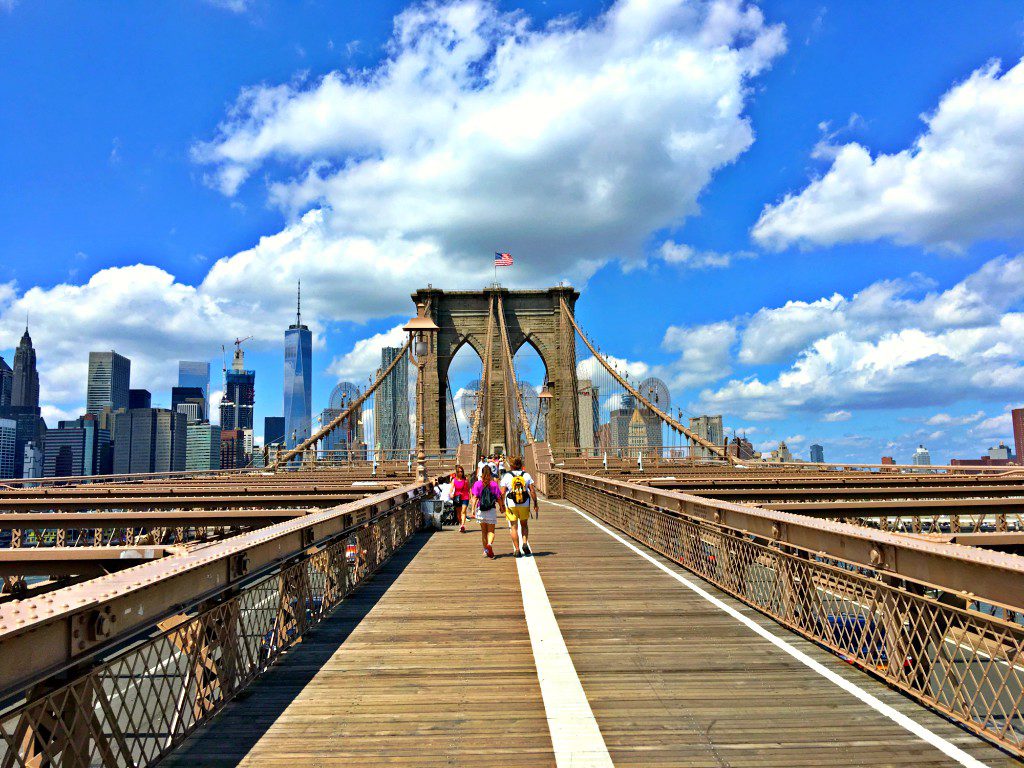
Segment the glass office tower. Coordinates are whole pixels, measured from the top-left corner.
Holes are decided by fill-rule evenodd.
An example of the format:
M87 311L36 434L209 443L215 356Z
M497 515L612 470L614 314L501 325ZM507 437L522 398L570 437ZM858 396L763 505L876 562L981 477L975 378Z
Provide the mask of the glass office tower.
M312 336L307 326L301 323L301 295L299 292L296 322L285 331L284 382L283 392L284 396L285 439L288 448L293 447L310 436L311 422L311 362Z
M179 361L178 387L188 387L201 388L203 391L203 397L208 404L209 400L210 370L210 362L184 361Z

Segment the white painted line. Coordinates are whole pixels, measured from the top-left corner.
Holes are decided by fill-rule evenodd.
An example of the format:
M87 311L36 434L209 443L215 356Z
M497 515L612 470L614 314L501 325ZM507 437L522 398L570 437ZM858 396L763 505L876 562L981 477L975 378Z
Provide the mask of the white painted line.
M533 557L523 557L516 561L527 623L556 763L559 768L613 768L613 764L559 628L542 580Z
M710 593L694 582L684 577L576 507L547 500L549 504L571 510L655 566L801 663L935 748L961 765L973 768L988 768L988 766L940 736L823 665L783 639L775 635L750 618Z

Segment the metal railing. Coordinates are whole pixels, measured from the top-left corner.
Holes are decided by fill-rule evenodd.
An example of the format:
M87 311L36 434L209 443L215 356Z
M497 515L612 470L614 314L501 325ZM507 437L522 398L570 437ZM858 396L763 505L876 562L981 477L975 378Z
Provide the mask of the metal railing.
M1024 756L1024 626L1020 622L1024 601L1024 558L962 546L918 541L911 538L829 521L801 520L799 516L563 471L548 476L553 491L779 622L1017 755Z
M386 493L297 521L285 522L211 546L213 554L167 558L0 610L0 767L59 765L69 768L153 765L269 667L408 540L421 524L420 502L425 486ZM120 610L125 600L137 605L145 620ZM40 604L44 599L64 611Z

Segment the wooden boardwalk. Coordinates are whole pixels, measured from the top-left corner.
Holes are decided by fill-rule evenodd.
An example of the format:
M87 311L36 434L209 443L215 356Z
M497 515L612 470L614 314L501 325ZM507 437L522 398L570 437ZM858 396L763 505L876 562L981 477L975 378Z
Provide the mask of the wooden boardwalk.
M559 723L560 713L546 711L524 609L517 561L509 555L508 534L499 530L496 561L483 559L476 527L467 536L451 531L418 537L286 659L206 727L194 734L165 764L177 766L478 766L564 766L553 750L547 717ZM962 764L805 666L651 564L570 509L545 502L533 529L535 562L562 637L614 766L946 766ZM705 588L806 654L988 766L1021 764L705 584Z

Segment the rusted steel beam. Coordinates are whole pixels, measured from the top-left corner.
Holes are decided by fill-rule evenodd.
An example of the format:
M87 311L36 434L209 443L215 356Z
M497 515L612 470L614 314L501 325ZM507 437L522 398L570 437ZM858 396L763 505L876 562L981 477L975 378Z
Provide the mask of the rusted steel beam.
M214 495L146 496L117 496L90 498L77 497L59 498L54 497L9 499L0 496L0 514L17 511L48 510L133 509L143 510L170 509L294 508L297 499L311 506L329 506L364 498L371 495L360 491L300 495L285 492L263 495Z
M148 561L164 557L172 550L161 546L136 547L96 546L92 547L38 547L0 550L0 577L35 576L100 576Z
M950 543L925 541L921 539L830 520L815 520L800 514L750 506L678 492L660 490L637 484L564 471L565 481L577 483L615 497L663 509L669 512L704 520L768 540L826 554L905 578L1014 606L1024 606L1024 558Z
M304 509L287 509L257 510L248 509L244 510L203 510L110 512L106 511L84 512L10 512L0 513L0 530L25 529L75 529L100 528L200 526L260 526L304 516L309 511Z
M987 513L1008 512L1019 513L1024 512L1024 497L1003 497L992 498L910 499L882 499L858 501L770 502L758 505L765 508L801 514L813 513L833 517L868 517L880 515L897 516L928 515L947 515L971 513Z
M804 501L890 500L920 498L942 499L949 498L965 498L1006 497L1010 494L1020 494L1024 499L1024 485L981 485L971 486L953 485L933 486L849 487L773 487L749 488L717 487L705 484L684 485L645 482L641 484L672 490L679 490L694 494L739 501L769 502Z
M354 486L350 483L336 484L277 484L260 486L247 483L234 485L211 484L179 485L163 487L139 486L132 488L81 487L39 490L33 489L0 493L0 500L5 503L15 500L35 500L76 498L102 500L110 498L167 498L216 496L221 497L243 496L250 497L290 494L295 497L318 496L330 494L355 496L384 491L397 484L379 484Z
M303 553L317 542L333 537L356 525L424 497L431 485L407 486L286 521L191 550L68 587L37 598L0 605L0 696L83 660L107 644L153 625L158 620L179 611L177 607L196 603ZM105 634L92 638L74 634L79 624L92 622L101 615L114 618L104 622Z

